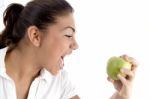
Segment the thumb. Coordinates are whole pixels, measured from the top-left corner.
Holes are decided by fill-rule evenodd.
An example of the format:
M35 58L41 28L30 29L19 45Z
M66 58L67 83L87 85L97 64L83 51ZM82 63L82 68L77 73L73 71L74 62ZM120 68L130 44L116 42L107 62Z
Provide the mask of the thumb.
M118 74L117 76L119 80L120 80L123 85L126 85L127 81L126 81L125 77L121 76L123 75Z

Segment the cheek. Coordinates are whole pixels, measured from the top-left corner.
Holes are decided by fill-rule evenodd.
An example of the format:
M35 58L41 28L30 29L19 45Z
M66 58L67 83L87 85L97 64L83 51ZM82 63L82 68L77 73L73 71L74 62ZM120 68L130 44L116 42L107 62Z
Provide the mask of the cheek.
M45 44L45 46L43 46L42 50L43 54L42 55L44 60L45 58L45 63L48 65L55 65L59 58L60 58L61 54L61 51L62 53L60 46L61 48L61 46L54 43L53 44L52 43L48 44Z
M47 63L51 63L49 62L53 63L57 62L60 57L66 52L69 47L69 43L66 39L61 36L53 36L45 38L43 42L42 43L41 50L42 48L43 55L41 56L43 56L45 60L50 61Z
M69 44L66 40L60 39L56 40L53 44L49 45L48 45L52 52L54 53L58 53L62 54L63 53L69 48Z
M44 68L45 68L53 74L57 74L58 70L59 72L59 67L61 55L62 55L60 50L59 47L55 46L51 47L47 47L49 48L45 49L44 53L43 57L44 55Z

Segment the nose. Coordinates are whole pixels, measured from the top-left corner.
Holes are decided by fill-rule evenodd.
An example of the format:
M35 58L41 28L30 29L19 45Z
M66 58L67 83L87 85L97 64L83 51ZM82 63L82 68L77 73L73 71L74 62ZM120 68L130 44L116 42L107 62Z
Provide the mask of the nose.
M71 45L71 47L70 45L71 49L75 50L79 48L77 41L76 42L75 38Z

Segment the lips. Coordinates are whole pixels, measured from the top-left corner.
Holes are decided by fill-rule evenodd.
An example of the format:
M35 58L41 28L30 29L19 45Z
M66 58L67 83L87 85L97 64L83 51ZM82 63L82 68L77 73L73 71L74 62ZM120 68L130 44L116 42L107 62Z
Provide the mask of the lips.
M71 51L61 56L60 60L60 64L59 65L60 69L63 69L64 65L64 57L67 55L69 55L73 52Z

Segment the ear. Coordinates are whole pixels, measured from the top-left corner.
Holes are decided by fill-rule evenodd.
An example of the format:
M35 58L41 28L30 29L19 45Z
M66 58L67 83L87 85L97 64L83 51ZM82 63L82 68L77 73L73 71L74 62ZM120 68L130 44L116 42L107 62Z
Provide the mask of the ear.
M30 26L27 30L27 35L30 41L34 46L39 47L40 45L41 39L41 35L38 28L35 26Z

